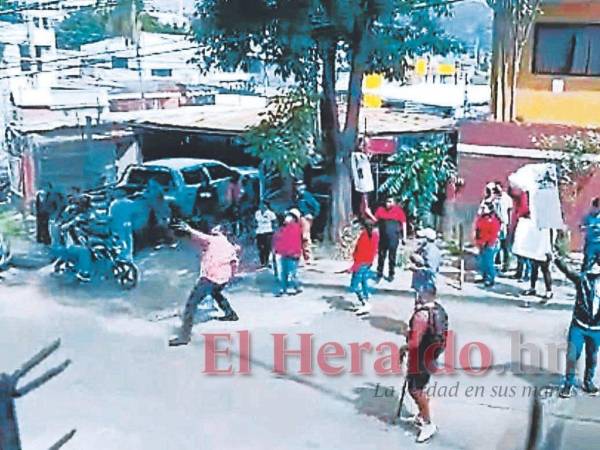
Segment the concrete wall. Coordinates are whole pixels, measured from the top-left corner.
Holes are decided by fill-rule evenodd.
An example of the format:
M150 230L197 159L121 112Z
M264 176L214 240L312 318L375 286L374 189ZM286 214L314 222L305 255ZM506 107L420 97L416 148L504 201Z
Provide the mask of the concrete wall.
M525 164L543 162L538 159L529 158L471 154L459 153L459 176L465 180L465 186L455 194L450 192L446 204L445 225L446 231L462 222L465 230L467 241L471 243L473 236L473 226L478 207L482 199L486 182L499 180L506 186L509 175ZM577 186L573 191L561 193L564 217L572 236L571 246L573 250L581 249L584 240L579 231L579 224L589 208L592 199L600 194L600 171L596 171L594 175L580 180Z

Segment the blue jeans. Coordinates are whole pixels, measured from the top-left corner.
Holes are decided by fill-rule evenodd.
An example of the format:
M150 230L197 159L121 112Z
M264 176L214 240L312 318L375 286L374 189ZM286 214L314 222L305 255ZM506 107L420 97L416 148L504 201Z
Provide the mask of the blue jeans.
M584 258L582 267L582 271L589 271L595 263L600 263L600 243L586 243L584 250Z
M299 283L297 277L297 273L299 258L283 257L280 259L281 264L280 283L280 287L281 291L286 292L288 287L299 288Z
M585 343L586 357L585 371L584 378L584 382L591 382L594 376L597 363L598 349L600 345L600 331L588 330L573 322L570 327L568 334L568 347L566 359L566 383L570 385L575 385L575 372L576 364L582 352Z
M495 257L497 252L497 246L486 246L481 248L479 256L479 262L481 275L483 276L484 282L489 283L494 283L496 275L495 261Z
M350 290L358 295L360 299L364 300L368 298L369 294L369 290L368 281L371 275L370 265L364 264L359 267L357 271L352 273L350 284Z

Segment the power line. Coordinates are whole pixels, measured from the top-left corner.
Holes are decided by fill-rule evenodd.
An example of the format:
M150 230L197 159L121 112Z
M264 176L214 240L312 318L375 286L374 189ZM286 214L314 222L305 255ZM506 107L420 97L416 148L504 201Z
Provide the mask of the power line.
M91 58L101 56L107 56L116 55L120 53L135 51L133 47L132 48L118 49L92 53L68 56L67 57L57 58L49 60L42 60L39 58L32 57L22 58L23 59L35 63L37 60L43 64L51 64L81 59ZM176 45L180 42L175 42L171 43L160 43L143 47L145 48L153 48L170 45ZM21 67L20 63L16 64L8 65L4 67L0 67L0 71L4 70L17 69ZM165 49L163 53L167 53L170 51L175 51L180 49L169 50ZM141 57L150 56L150 54L141 54Z
M58 71L79 68L86 68L95 67L92 65L75 64L64 66L59 68L45 69L12 75L0 76L0 80L18 77L35 75L42 73L50 73ZM172 49L149 53L142 55L143 57L150 56L155 56L165 54L191 50L198 48L195 44L194 46L180 48L176 49ZM131 70L137 70L136 68Z
M9 15L25 11L38 10L57 11L61 9L66 10L78 10L91 8L96 9L118 6L116 0L104 2L99 5L76 5L70 6L65 4L63 8L46 8L46 6L60 5L61 3L65 3L65 0L49 0L51 1L40 3L40 2L21 7L2 10L0 10L0 15Z

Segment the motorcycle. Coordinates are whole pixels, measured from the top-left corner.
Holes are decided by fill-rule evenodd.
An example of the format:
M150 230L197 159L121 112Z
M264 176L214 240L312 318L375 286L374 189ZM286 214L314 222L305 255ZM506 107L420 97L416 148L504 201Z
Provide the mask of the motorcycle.
M94 276L107 279L110 274L123 289L133 289L137 284L139 276L139 270L135 264L120 257L121 245L118 238L112 235L107 238L87 235L80 233L75 233L80 246L71 245L65 248L62 255L58 257L54 264L54 274L64 274L68 273L72 274L81 281L87 282ZM77 266L77 258L75 250L76 246L90 252L91 262L91 274L83 274Z

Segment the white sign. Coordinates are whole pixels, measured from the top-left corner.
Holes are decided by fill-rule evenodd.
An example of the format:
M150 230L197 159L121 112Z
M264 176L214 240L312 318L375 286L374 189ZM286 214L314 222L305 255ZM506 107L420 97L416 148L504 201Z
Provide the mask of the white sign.
M515 255L538 261L547 261L547 256L552 250L552 246L550 229L539 229L532 220L527 218L520 218L516 228L512 250Z
M355 190L361 193L366 193L374 191L374 182L370 164L368 157L365 153L356 152L352 153L351 164Z
M563 217L558 187L558 180L555 165L550 163L542 163L540 164L529 164L522 167L514 173L509 176L509 183L529 193L529 205L532 219L538 228L564 229L565 225Z

